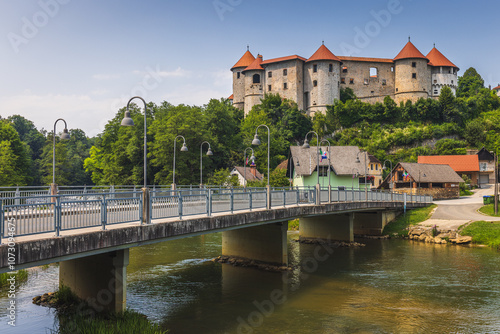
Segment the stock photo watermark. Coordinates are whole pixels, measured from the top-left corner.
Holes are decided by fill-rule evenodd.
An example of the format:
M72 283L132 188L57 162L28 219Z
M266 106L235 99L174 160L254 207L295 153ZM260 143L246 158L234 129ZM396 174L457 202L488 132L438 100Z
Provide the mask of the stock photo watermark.
M212 3L216 12L218 16L221 21L224 21L226 13L234 11L235 8L243 3L243 0L214 0Z
M38 3L40 10L34 13L30 18L23 16L21 19L22 25L21 23L20 33L10 32L6 35L14 52L19 54L21 45L26 45L39 34L40 30L46 26L54 17L56 17L60 10L62 5L68 4L71 0L40 0Z
M359 54L361 50L369 46L373 39L380 35L383 29L388 27L394 16L401 14L404 8L400 0L389 0L386 5L385 9L377 10L370 10L370 16L374 19L369 21L363 27L355 26L353 29L355 34L351 43L343 42L339 45L342 54L347 55ZM410 2L413 0L404 0Z
M15 219L8 219L7 222L7 261L8 267L10 271L8 274L7 283L8 290L7 291L9 302L7 309L8 313L8 325L15 327L16 325L16 314L17 310L16 299L16 290L17 282L15 269L16 257L16 248L15 250L16 242L15 238L16 232L16 223Z

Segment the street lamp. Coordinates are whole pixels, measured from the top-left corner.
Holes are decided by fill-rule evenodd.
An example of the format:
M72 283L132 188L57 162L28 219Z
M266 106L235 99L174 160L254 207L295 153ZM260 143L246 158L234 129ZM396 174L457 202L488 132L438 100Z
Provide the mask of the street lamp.
M313 133L316 135L317 139L317 148L316 152L317 158L317 185L319 185L319 146L320 142L319 139L319 135L314 131L310 131L306 134L305 138L304 143L302 147L306 149L310 148L309 141L307 140L307 136L312 133Z
M254 152L252 148L251 147L247 147L244 152L244 185L245 189L246 187L247 182L246 177L246 163L247 165L246 154L246 153L249 148L252 152L252 154L249 159L251 160L255 160Z
M328 145L328 162L329 164L328 169L327 176L329 180L329 187L331 187L330 171L331 167L330 153L331 149L331 143L327 140L321 140L321 143L326 142Z
M389 189L391 193L391 200L392 202L393 194L393 188L392 172L393 170L392 165L392 161L390 160L385 160L383 163L383 170L386 170L386 162L390 162L390 179L388 185L389 183Z
M173 179L172 190L175 190L176 186L175 179L175 170L176 152L176 144L177 138L182 138L183 140L183 144L181 148L181 152L187 152L188 150L185 138L181 135L177 135L174 139L174 150L173 169Z
M252 145L257 146L259 146L261 143L257 132L259 128L259 127L263 126L263 127L267 128L268 134L268 147L267 166L267 184L269 188L270 186L270 130L268 126L264 124L260 124L262 125L257 126L254 138L252 142Z
M54 190L55 188L55 153L56 149L55 147L56 139L55 141L56 133L56 125L58 122L59 121L63 121L65 125L65 127L61 136L60 135L61 140L66 140L70 139L70 136L67 129L67 125L65 120L61 118L60 118L56 120L54 124L53 137L53 178ZM54 195L56 194L51 194Z
M202 154L202 149L204 143L208 144L208 149L206 155L208 156L212 156L213 154L212 149L211 151L210 143L206 141L205 141L201 143L200 148L200 187L201 189L203 184L202 180L203 168L202 159L203 155ZM187 151L187 146L186 149Z
M364 174L364 178L365 196L365 200L369 199L367 197L367 151L362 151L360 150L357 155L356 162L356 163L360 163L359 154L361 153L365 153L364 166L365 173Z

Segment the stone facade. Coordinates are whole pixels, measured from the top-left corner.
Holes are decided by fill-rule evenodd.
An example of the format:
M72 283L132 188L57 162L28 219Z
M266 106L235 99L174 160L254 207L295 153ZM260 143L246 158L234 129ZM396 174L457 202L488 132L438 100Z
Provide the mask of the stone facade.
M433 196L433 200L446 199L457 199L460 197L458 185L454 187L438 188L400 188L394 189L394 192L401 193L405 193L409 195L428 195Z
M434 48L427 56L423 56L409 41L396 58L337 57L323 45L308 59L296 55L266 60L260 55L256 58L248 51L233 67L233 104L244 111L245 115L268 93L278 94L283 98L295 101L300 109L312 116L316 112L323 112L339 98L341 88L351 88L361 101L371 103L382 102L387 95L398 103L410 100L415 103L419 98L437 98L443 86L449 86L455 93L458 81L458 68ZM259 75L260 81L256 84L254 75Z

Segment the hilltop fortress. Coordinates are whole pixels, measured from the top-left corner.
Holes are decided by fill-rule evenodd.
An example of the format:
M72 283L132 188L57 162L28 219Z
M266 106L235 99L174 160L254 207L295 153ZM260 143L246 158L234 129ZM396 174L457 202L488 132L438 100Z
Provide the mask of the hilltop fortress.
M316 111L325 112L327 105L333 104L335 99L339 99L341 88L350 87L361 101L372 103L382 102L386 95L398 102L409 100L415 102L420 98L438 98L442 87L447 86L455 93L457 88L459 68L450 61L435 47L425 56L409 41L394 59L382 58L349 57L335 56L324 44L308 59L295 55L265 60L261 54L255 58L248 49L231 70L233 74L233 105L244 110L245 115L268 93L278 93L281 97L295 101L300 109L312 116Z

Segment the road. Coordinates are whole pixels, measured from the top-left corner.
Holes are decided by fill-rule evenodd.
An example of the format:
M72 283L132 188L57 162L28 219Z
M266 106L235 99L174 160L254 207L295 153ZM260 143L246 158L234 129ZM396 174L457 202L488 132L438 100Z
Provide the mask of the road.
M432 214L431 218L419 224L427 227L435 225L442 230L453 230L458 229L458 227L469 222L482 220L487 221L500 221L500 217L493 217L481 214L478 210L483 204L483 196L488 195L493 195L494 191L493 185L487 185L483 188L475 190L473 195L461 197L458 199L434 201L438 206Z

